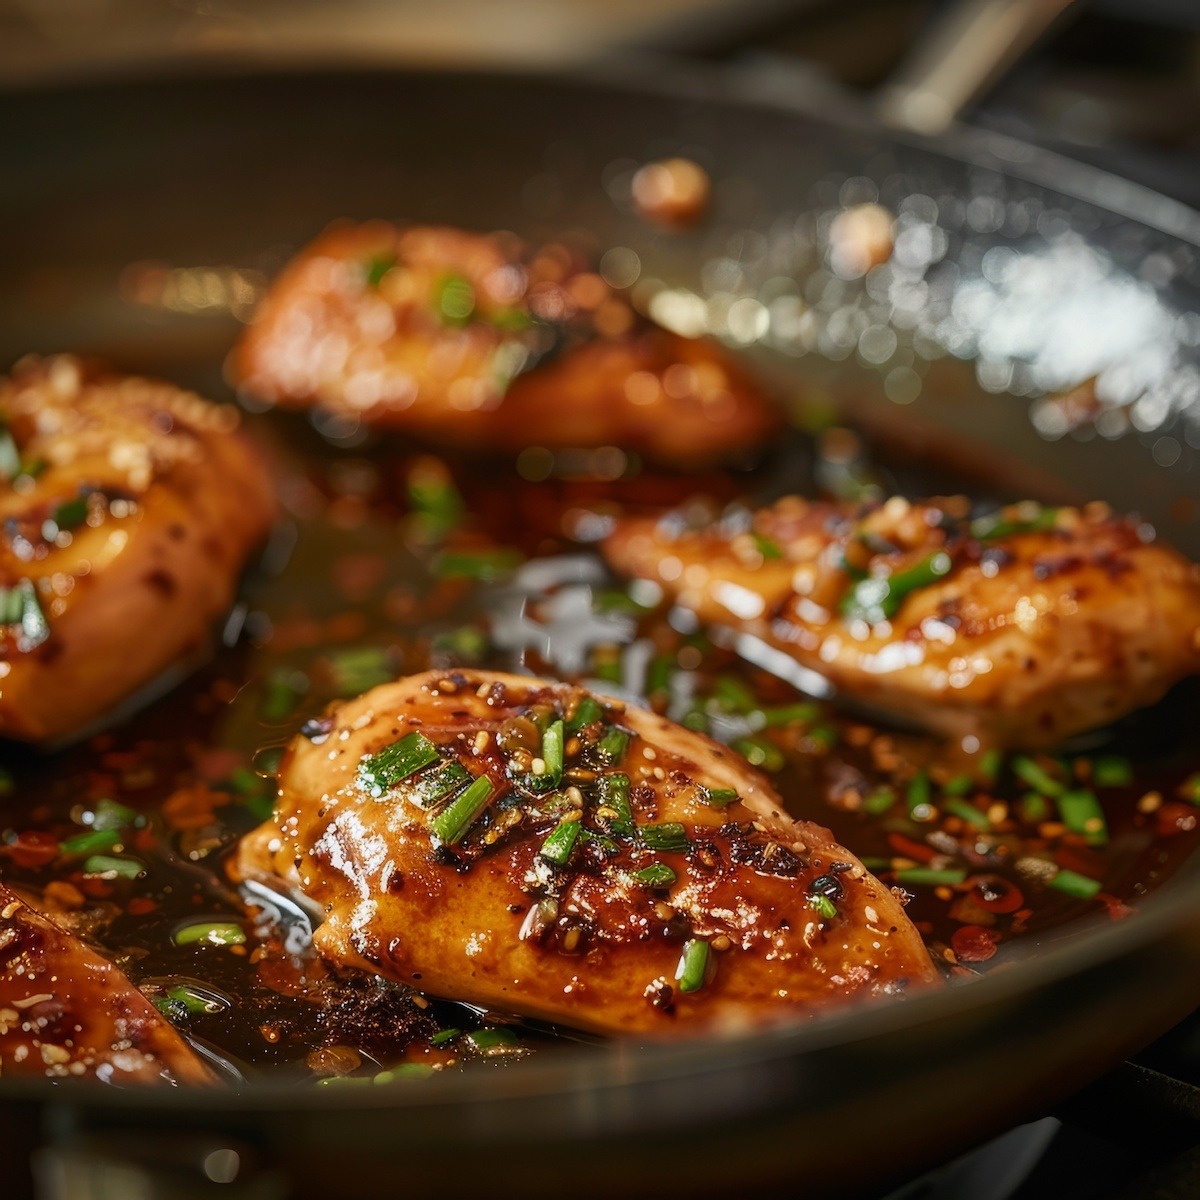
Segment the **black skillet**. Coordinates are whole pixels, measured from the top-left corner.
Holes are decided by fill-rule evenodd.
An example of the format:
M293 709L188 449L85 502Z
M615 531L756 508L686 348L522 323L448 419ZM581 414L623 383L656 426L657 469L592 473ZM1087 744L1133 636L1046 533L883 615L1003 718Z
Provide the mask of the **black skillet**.
M1146 385L1182 408L1196 372L1195 313L1200 301L1200 224L1195 215L1120 182L1000 139L964 134L937 143L886 136L854 115L808 104L764 75L656 68L607 77L328 72L237 73L14 91L0 96L0 360L70 347L222 392L217 367L236 330L225 308L169 312L131 303L122 273L132 261L270 269L333 216L389 215L538 234L585 230L598 246L625 245L640 255L642 277L702 291L701 265L719 255L767 271L749 260L783 230L824 228L812 215L871 194L928 229L945 225L944 258L959 270L926 275L954 285L1069 234L1109 265L1094 288L1096 312L1074 291L1074 333L1091 331L1099 359L1113 339L1111 303L1133 295L1167 348ZM555 1054L512 1068L342 1094L266 1081L236 1091L133 1093L0 1079L5 1195L22 1193L31 1154L48 1195L129 1195L131 1163L158 1195L341 1196L575 1193L579 1195L851 1195L884 1185L1047 1107L1149 1041L1200 1001L1200 873L1189 862L1129 920L1075 926L1015 944L1009 963L967 986L785 1029L701 1044ZM760 364L793 392L824 388L853 421L925 457L964 460L991 491L1102 496L1120 508L1138 509L1186 553L1200 557L1194 427L1168 412L1123 436L1094 436L1085 428L1050 441L1032 425L1030 399L981 389L954 357L912 364L923 385L911 404L889 399L888 373L859 370L834 336L800 358L759 345ZM671 152L696 156L717 181L712 212L694 234L655 233L619 202L628 165ZM1046 295L1023 293L1033 312L1054 314L1065 270L1033 273ZM1060 433L1053 410L1032 404L1044 433ZM852 303L852 284L826 310Z

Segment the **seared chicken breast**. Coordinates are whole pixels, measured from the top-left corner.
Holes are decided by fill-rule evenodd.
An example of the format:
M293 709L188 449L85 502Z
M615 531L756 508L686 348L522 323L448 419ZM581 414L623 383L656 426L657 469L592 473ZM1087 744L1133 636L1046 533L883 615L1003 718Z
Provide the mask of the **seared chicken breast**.
M400 228L385 222L335 226L298 254L275 283L229 362L236 385L259 400L291 407L311 407L376 426L410 432L443 445L508 454L532 445L551 448L617 446L671 466L694 466L730 459L760 444L779 424L778 414L715 342L680 338L634 315L626 300L557 245L534 253L507 234L478 235L449 228Z
M177 1083L204 1084L215 1081L211 1071L142 993L113 965L22 900L0 882L0 1075L42 1075L50 1078L91 1077L115 1084Z
M731 750L656 715L556 682L478 671L421 674L376 688L306 727L284 758L274 818L242 843L242 876L281 881L306 898L323 920L315 932L316 949L334 964L376 972L435 994L601 1033L658 1035L743 1026L862 997L896 994L938 979L929 954L896 897L822 827L790 818L768 781Z
M1115 517L1099 504L1082 510L1021 504L972 520L963 497L915 503L896 498L866 509L789 498L751 515L744 513L696 529L680 518L621 521L603 547L610 564L623 575L657 581L672 598L705 621L750 631L822 674L846 695L935 732L1000 747L1048 747L1155 701L1177 680L1200 670L1200 568L1156 540L1135 520Z
M60 737L86 725L202 642L214 618L231 603L237 579L251 551L266 535L275 509L265 466L237 429L238 413L159 381L110 375L69 356L24 360L0 386L0 619L0 735L33 741Z

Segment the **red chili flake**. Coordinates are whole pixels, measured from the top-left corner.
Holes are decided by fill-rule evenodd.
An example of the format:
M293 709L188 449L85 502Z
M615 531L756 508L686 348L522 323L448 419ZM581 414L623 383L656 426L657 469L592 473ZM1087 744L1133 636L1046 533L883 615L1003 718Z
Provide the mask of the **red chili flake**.
M3 849L17 866L30 869L46 866L59 856L58 840L48 832L31 830L18 833Z
M1123 919L1133 914L1134 910L1119 898L1108 893L1100 892L1094 898L1105 904L1109 916L1115 920Z
M86 876L76 872L70 877L76 886L88 896L94 899L104 899L110 897L113 893L114 889L108 882L98 876Z
M136 916L145 915L154 911L158 908L157 902L149 897L133 897L126 904L126 910L129 915Z
M966 962L981 962L989 960L996 952L999 936L996 932L980 926L968 925L956 930L951 938L951 946L959 960Z
M923 863L929 863L939 852L930 847L898 833L888 834L888 842L896 853Z
M1021 890L1011 881L995 875L979 875L966 881L973 887L972 895L983 908L993 913L1012 913L1022 907L1024 900Z
M1200 823L1200 811L1195 806L1174 801L1166 801L1155 815L1157 833L1161 836L1171 836L1194 831Z

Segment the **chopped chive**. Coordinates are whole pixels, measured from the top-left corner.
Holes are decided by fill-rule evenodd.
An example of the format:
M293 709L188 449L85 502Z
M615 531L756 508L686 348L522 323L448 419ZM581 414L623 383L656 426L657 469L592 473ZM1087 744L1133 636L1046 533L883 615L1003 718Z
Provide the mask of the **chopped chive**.
M808 899L808 905L824 919L834 919L838 914L838 910L836 905L830 897L823 895L810 895Z
M1049 812L1049 802L1047 798L1036 792L1026 792L1019 801L1019 809L1021 817L1027 823L1036 824L1045 820Z
M484 661L490 648L490 642L487 632L473 625L466 625L441 633L434 638L432 648L436 653L449 656L458 663L469 665L478 665Z
M441 1030L430 1037L429 1041L431 1046L438 1047L442 1046L460 1037L462 1033L461 1029L455 1028L450 1028Z
M534 317L525 310L515 307L507 307L496 311L486 318L489 324L504 332L520 332L534 324Z
M88 502L86 496L78 496L56 507L52 515L53 522L61 530L71 530L81 525L88 519Z
M600 760L607 765L612 766L618 765L624 760L630 739L630 734L623 729L613 726L608 728L595 747L596 753Z
M971 520L969 527L971 537L977 540L993 540L1026 533L1049 531L1055 527L1059 509L1039 506L1036 515L1028 518L1008 518L1003 511Z
M1000 750L993 748L984 752L980 761L980 774L984 781L990 784L994 783L998 777L1003 764L1003 755Z
M298 702L308 690L308 679L302 672L292 670L281 669L273 672L268 678L260 712L263 719L270 722L281 722L292 714Z
M783 558L783 550L776 541L758 532L752 532L751 536L758 551L764 560L775 560Z
M582 729L602 719L603 715L603 708L592 696L584 695L579 701L570 717L565 723L565 731L575 735Z
M153 1003L166 1017L178 1019L201 1014L219 1012L225 1006L221 1002L198 993L189 987L181 985L169 989L164 996L154 998Z
M897 882L904 885L924 886L959 885L966 879L966 871L958 868L938 869L923 867L915 867L897 871L896 876Z
M434 807L443 799L469 782L473 778L456 758L422 772L410 784L407 796L420 807L427 809Z
M182 946L201 943L222 946L240 945L245 943L246 937L244 930L237 924L230 922L200 922L183 927L175 933L174 940L177 945Z
M1134 779L1133 765L1128 758L1113 756L1105 756L1094 759L1092 765L1091 781L1095 786L1107 788L1128 786Z
M388 649L381 647L366 646L349 648L329 653L326 657L336 693L343 697L357 695L383 683L393 680L396 676Z
M664 851L685 852L690 848L685 826L677 822L663 822L641 826L638 832L642 841L648 848Z
M863 809L872 815L877 816L887 812L895 805L897 798L895 791L889 787L884 786L875 789L864 798L862 804Z
M102 798L94 804L91 825L94 830L113 830L143 824L143 818L134 810L107 798Z
M799 722L809 725L820 719L821 713L820 705L810 702L799 702L793 704L763 708L764 723L768 727L779 727Z
M840 612L849 620L861 620L873 625L894 617L909 594L932 584L949 573L953 565L951 557L945 551L939 551L906 569L884 576L871 576L853 584L840 603Z
M609 682L621 684L622 680L622 668L619 651L607 646L600 646L593 649L590 672L595 678Z
M914 816L918 814L925 815L932 810L932 791L930 779L928 773L922 768L909 784L906 793L906 804L909 815Z
M746 714L757 710L760 706L752 691L743 681L732 675L722 675L715 679L712 690L712 697L724 712Z
M739 800L738 792L732 788L700 788L699 797L702 802L712 807L723 808Z
M452 324L462 324L468 322L475 310L476 298L473 286L464 276L451 274L444 277L437 286L434 297L435 304L443 319Z
M839 738L837 731L831 726L817 726L808 730L806 736L808 740L824 746L826 750L830 750L837 745Z
M709 726L709 718L702 703L698 701L693 701L688 710L681 720L681 724L686 728L698 732L707 733Z
M946 782L941 789L945 796L963 796L974 790L974 782L971 776L967 774L959 774Z
M407 492L410 505L424 539L428 542L441 540L461 522L466 505L444 466L435 460L420 460L407 477Z
M558 866L565 866L569 861L582 830L578 820L561 822L544 840L539 852L541 857Z
M597 798L600 805L609 808L618 815L610 819L608 827L619 836L629 837L634 835L634 821L630 801L630 781L628 776L622 773L612 773L600 777L597 783Z
M363 263L363 275L365 283L372 288L377 288L385 276L398 263L395 254L383 253L374 256Z
M29 579L22 579L13 590L16 599L8 603L17 605L17 615L11 615L13 610L10 606L6 612L7 624L19 624L24 645L30 649L37 647L49 638L49 627L38 599L34 584Z
M608 589L594 593L591 605L596 613L627 612L635 615L650 612L653 606L644 605L623 591L615 589Z
M1064 792L1057 797L1057 806L1063 822L1072 833L1084 836L1090 845L1105 845L1108 840L1108 831L1103 811L1095 794L1087 789L1077 789Z
M476 1049L490 1055L508 1052L519 1047L519 1040L512 1031L506 1028L484 1028L469 1032L467 1037Z
M488 777L484 775L477 778L453 801L439 814L430 821L430 829L443 845L458 844L490 802L495 790Z
M1026 756L1018 756L1012 760L1013 771L1022 781L1041 794L1058 798L1066 789L1065 785L1053 777L1036 761Z
M1049 886L1057 890L1080 899L1089 899L1095 896L1101 889L1101 883L1096 880L1066 869L1060 869L1049 881Z
M87 875L114 876L126 879L135 879L144 873L145 867L138 860L102 855L92 855L83 862L83 872Z
M389 746L362 761L359 766L359 776L362 783L371 794L377 797L391 787L440 759L439 750L419 731L413 731Z
M977 828L986 829L991 828L991 822L986 814L967 801L956 797L951 796L945 798L940 802L940 806L943 810L956 816Z
M638 882L650 888L659 889L668 887L676 881L677 877L676 873L671 867L664 863L654 863L634 873L634 877Z
M613 855L620 853L618 843L611 838L604 834L585 828L582 833L582 837L585 842L594 844L606 854Z
M671 656L659 655L653 658L647 668L645 683L645 692L647 696L652 696L669 691L671 679L675 665L674 660Z
M377 1085L386 1085L400 1079L409 1078L419 1078L424 1079L432 1077L436 1073L432 1064L415 1062L399 1063L393 1067L377 1073L371 1078L370 1083Z
M784 754L768 739L760 737L742 737L734 740L730 745L753 765L771 772L777 772L785 766Z
M708 942L700 939L693 939L686 942L674 975L682 992L689 993L697 991L704 987L708 979L711 950Z
M500 547L492 549L469 552L465 551L445 551L435 560L434 567L439 577L450 579L468 579L484 582L492 582L505 576L522 563L524 557L515 549Z
M59 849L62 854L75 857L85 856L100 851L110 849L121 840L119 831L113 829L95 829L76 835L59 842Z
M559 719L551 723L544 732L542 740L541 755L545 768L545 776L552 780L554 786L561 782L564 764L564 722Z

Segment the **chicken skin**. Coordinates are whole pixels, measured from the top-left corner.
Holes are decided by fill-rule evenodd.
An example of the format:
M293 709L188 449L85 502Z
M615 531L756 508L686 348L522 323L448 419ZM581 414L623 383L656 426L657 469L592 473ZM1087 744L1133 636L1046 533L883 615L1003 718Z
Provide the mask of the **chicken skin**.
M626 300L557 245L533 254L509 234L480 235L443 227L401 228L379 221L333 227L297 255L277 280L230 360L231 374L241 391L262 401L290 407L313 407L452 447L511 455L532 444L547 448L618 446L672 467L692 467L729 460L762 443L779 426L778 414L715 342L682 338L636 317Z
M205 1084L215 1082L211 1071L142 993L114 966L0 884L0 1075L42 1075L50 1078L89 1077L116 1084Z
M419 674L375 689L307 725L281 766L274 818L242 843L241 875L283 882L321 913L315 946L331 963L380 973L434 994L601 1033L652 1036L741 1027L858 998L895 994L938 981L928 952L897 899L822 827L790 818L768 781L731 750L658 716L560 683L481 671Z
M937 733L1000 747L1046 748L1160 699L1170 685L1200 669L1200 568L1146 534L1145 527L1096 505L1082 510L1021 504L972 520L962 497L913 504L898 498L866 508L810 502L792 496L754 514L695 528L680 520L629 519L619 524L603 547L610 564L623 575L657 581L674 600L706 621L754 633L829 679L844 695Z
M0 735L34 741L58 738L85 726L203 642L212 621L229 605L246 558L266 534L274 513L273 493L264 466L237 429L237 413L161 382L111 375L65 356L23 360L0 386L0 618Z

